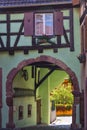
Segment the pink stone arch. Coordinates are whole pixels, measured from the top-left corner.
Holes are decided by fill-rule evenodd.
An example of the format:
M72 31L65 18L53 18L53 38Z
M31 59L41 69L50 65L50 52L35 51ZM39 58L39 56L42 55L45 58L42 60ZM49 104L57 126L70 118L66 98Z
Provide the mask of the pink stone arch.
M12 69L9 73L7 77L6 88L6 102L9 108L9 117L8 122L6 126L6 127L10 128L14 128L15 126L14 122L13 121L13 98L12 83L14 78L19 71L20 70L25 66L29 65L33 63L40 62L47 62L52 63L58 66L59 67L60 67L67 73L68 73L72 81L74 88L73 94L74 96L75 101L77 98L78 97L80 96L79 87L78 81L76 76L75 74L66 64L59 60L55 58L48 56L41 56L35 59L28 59L23 61L19 63L17 67ZM73 112L73 116L72 116L73 118L72 123L72 127L76 127L76 123L75 119L76 121L76 116L75 112ZM75 102L74 104L74 110L76 109Z

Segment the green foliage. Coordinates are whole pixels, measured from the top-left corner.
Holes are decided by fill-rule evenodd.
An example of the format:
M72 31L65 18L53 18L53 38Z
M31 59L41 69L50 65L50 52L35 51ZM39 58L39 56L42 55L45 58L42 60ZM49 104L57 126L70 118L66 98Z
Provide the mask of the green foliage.
M61 87L57 87L59 88L55 90L51 93L51 98L50 99L55 101L57 105L58 104L73 104L73 96L71 92L72 90L71 89L71 85L69 85L66 87L62 85Z
M56 110L58 111L62 110L60 111L71 110L72 109L72 105L70 104L65 105L63 104L56 104Z
M66 106L66 110L70 110L72 107L72 105L71 104L67 104Z

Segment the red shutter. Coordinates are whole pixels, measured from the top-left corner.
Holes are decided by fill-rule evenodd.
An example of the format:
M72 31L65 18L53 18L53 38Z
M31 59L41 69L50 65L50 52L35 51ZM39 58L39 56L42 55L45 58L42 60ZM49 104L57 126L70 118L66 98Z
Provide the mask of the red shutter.
M63 13L61 12L54 12L54 31L55 35L63 35Z
M33 17L33 12L28 12L24 14L24 35L27 36L32 36L33 34L33 22L34 24L33 20L34 22Z
M80 0L72 0L73 5L79 5L80 4Z

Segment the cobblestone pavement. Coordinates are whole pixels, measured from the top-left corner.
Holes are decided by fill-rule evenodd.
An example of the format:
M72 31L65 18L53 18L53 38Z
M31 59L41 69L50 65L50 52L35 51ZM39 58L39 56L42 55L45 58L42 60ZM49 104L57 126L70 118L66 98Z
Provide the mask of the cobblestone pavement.
M60 116L55 118L57 119L49 125L62 125L60 126L65 125L63 126L67 125L71 125L72 123L72 116Z
M53 126L58 130L70 130L70 126L72 122L72 116L60 116L55 118L57 119L49 125L52 126Z

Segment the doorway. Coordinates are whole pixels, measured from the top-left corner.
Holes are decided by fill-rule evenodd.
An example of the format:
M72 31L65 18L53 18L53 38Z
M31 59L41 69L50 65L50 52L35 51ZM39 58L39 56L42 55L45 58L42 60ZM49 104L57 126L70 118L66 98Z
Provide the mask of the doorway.
M37 124L41 124L41 99L40 99L38 100L37 101Z
M68 73L62 71L58 71L59 75L58 73L56 77L58 78L57 80L59 81L56 81L60 83L59 84L53 87L50 93L50 101L52 105L51 106L51 125L69 125L69 127L72 123L72 113L74 100L74 96L73 96L72 92L74 89L73 90L73 85L70 79L69 75L66 74ZM55 118L52 117L54 117L53 110L56 114L55 113ZM55 80L54 81L55 83Z
M7 77L6 88L6 102L9 108L8 115L9 115L8 119L8 123L6 124L8 128L12 128L15 127L14 121L13 118L13 90L12 86L13 80L15 77L15 76L23 67L28 66L33 64L34 66L34 64L39 65L43 65L43 63L48 63L48 68L50 64L52 66L50 66L51 68L50 72L48 72L48 74L43 78L44 79L40 81L38 85L39 86L42 81L46 78L47 78L47 76L55 70L55 67L59 69L60 67L63 70L69 75L74 87L73 96L74 94L74 103L73 107L72 122L72 128L76 128L77 127L76 120L76 105L80 103L79 102L78 98L80 95L79 86L77 78L75 74L66 64L59 60L49 56L39 56L41 57L37 57L36 59L29 59L25 60L18 64L17 68L13 68L9 73ZM38 123L41 122L41 107L40 102L38 106L40 106L40 110L38 110L40 115L37 117L39 117L37 121ZM36 88L38 88L37 86Z

